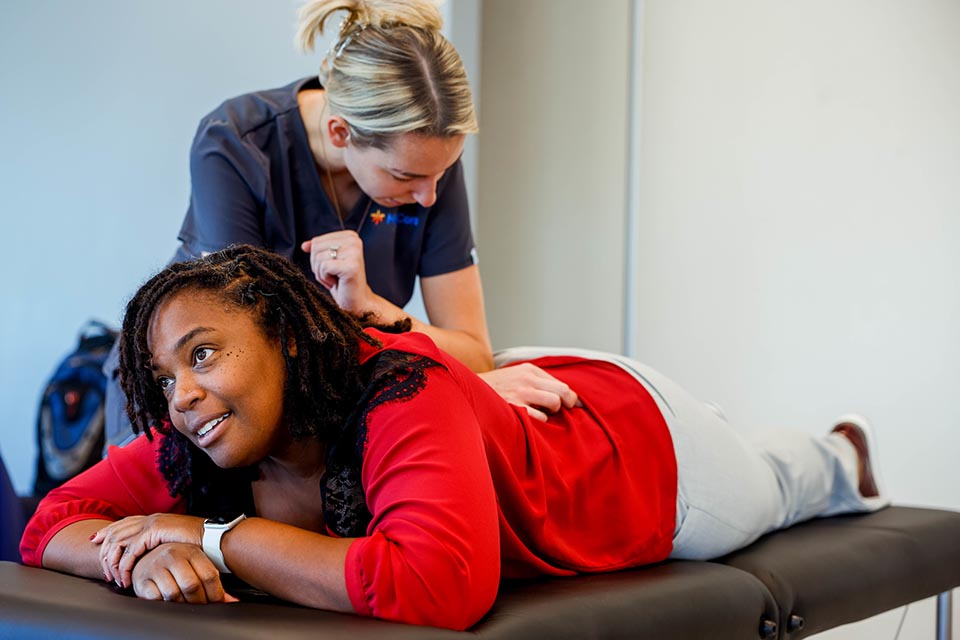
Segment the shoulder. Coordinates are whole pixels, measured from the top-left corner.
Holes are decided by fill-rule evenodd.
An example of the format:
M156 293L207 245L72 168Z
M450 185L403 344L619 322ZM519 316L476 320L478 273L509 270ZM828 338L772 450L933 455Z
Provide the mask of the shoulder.
M227 99L200 120L194 145L208 136L229 136L243 138L265 127L277 126L278 121L292 116L299 117L297 94L305 86L316 82L316 78L302 78L292 83L277 88L247 93Z
M362 364L386 351L403 352L413 355L424 356L433 360L440 364L445 364L447 356L430 337L423 333L413 331L397 334L387 333L374 328L368 328L363 331L368 335L376 339L382 344L379 348L361 341L360 362Z
M376 411L380 406L391 405L408 419L412 417L413 407L423 407L430 413L435 413L448 404L460 406L466 397L469 383L465 378L462 365L439 348L428 335L417 332L398 334L388 334L372 329L366 329L368 333L383 343L379 348L361 347L361 364L370 367L371 381L369 403L362 413L372 416L376 412L381 418L394 411Z

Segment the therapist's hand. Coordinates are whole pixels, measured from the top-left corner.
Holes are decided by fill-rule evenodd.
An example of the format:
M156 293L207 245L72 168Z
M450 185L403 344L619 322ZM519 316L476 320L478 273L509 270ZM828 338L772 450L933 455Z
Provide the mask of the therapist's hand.
M547 413L555 413L564 408L572 408L578 405L578 395L565 383L559 380L542 369L530 363L523 363L477 374L502 397L512 404L525 407L529 415L542 422L547 420Z
M301 244L301 249L310 254L311 269L317 281L329 290L337 304L346 311L357 314L373 310L376 296L367 284L362 240L356 232L351 230L343 230L317 236Z
M185 543L165 543L148 552L137 562L133 571L132 585L136 596L145 599L204 604L216 602L237 602L238 599L225 592L217 569L199 546Z

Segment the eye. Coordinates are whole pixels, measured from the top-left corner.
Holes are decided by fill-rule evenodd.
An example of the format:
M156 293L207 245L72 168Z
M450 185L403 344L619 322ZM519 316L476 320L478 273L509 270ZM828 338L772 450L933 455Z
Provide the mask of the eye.
M393 175L391 173L391 176L395 181L400 182L409 182L413 181L413 178Z
M173 383L173 379L171 377L163 376L159 376L156 380L157 385L159 386L162 391L166 392L170 388Z
M201 363L207 360L212 354L214 350L208 347L199 347L193 351L193 359L195 364Z

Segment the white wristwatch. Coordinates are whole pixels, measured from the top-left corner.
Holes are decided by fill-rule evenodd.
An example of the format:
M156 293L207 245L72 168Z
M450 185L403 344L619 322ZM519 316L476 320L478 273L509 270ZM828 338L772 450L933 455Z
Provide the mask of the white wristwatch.
M205 554L213 563L221 573L232 573L225 564L221 548L221 537L247 517L242 514L231 522L222 517L207 519L204 522L204 528L202 540L202 547Z

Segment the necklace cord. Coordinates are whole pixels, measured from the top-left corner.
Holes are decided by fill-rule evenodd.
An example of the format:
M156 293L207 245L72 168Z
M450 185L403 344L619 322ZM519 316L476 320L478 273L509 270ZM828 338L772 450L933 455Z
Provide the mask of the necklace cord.
M341 230L346 230L345 220L340 205L325 148L326 144L324 121L327 111L326 95L324 95L324 105L320 119L320 151L323 164L324 173L327 179L329 190L329 195L339 222ZM369 213L372 203L372 199L361 191L362 195L367 198L367 204L358 226L355 230L358 235L363 227Z

